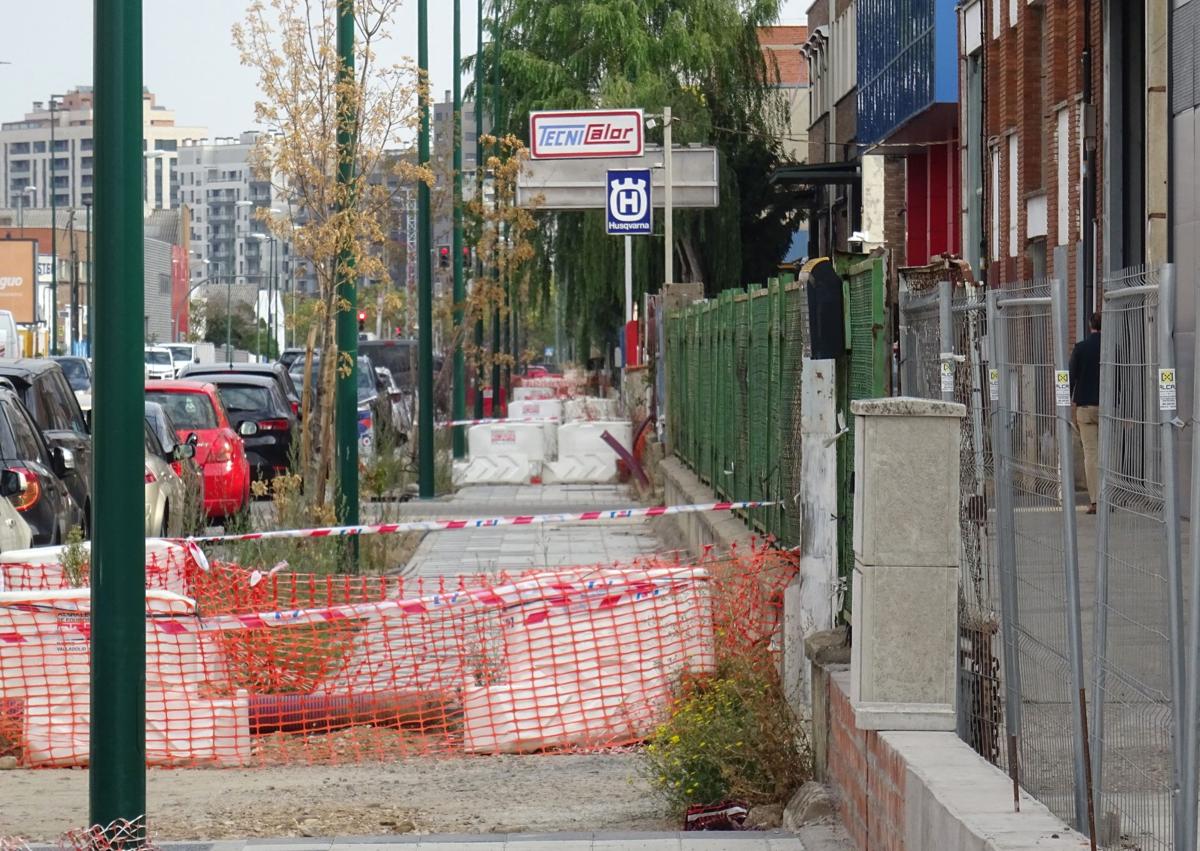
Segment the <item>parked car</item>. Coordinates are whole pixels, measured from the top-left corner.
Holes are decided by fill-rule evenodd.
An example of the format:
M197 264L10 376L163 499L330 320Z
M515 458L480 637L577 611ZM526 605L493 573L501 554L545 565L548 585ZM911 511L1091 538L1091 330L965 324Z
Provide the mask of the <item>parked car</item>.
M290 370L295 362L299 360L304 360L306 349L290 347L284 349L278 359L278 363L282 365L285 369Z
M298 421L289 403L282 395L274 378L270 376L234 372L206 376L206 380L216 386L218 395L234 429L242 436L253 477L265 481L287 471L290 465L292 444ZM253 430L244 427L248 424L256 426Z
M222 521L242 510L250 501L250 470L245 448L239 434L233 430L213 384L190 381L152 381L146 383L146 399L162 405L176 425L179 440L190 443L190 435L195 434L195 459L203 473L205 510L210 519Z
M165 450L150 422L144 420L145 466L145 534L150 537L165 537L178 536L182 528L185 493L183 481L172 466L194 451L194 445L187 443L176 444L173 451Z
M0 470L0 553L26 549L33 545L33 529L12 502L12 498L21 496L28 486L28 482L16 470Z
M144 356L147 369L147 378L154 380L166 380L175 378L175 366L171 351L165 347L155 346L146 346L144 350Z
M92 442L87 423L76 397L60 365L52 359L18 359L0 361L0 376L10 382L49 446L64 461L54 469L64 481L83 514L82 528L86 537L90 537L90 527L92 484Z
M357 362L357 398L359 410L360 440L364 448L372 450L384 430L393 429L394 424L391 400L387 395L380 392L374 367L368 358L360 356ZM305 360L294 361L291 371L292 380L302 388ZM313 386L316 387L320 366L320 360L314 357L312 366L313 374ZM314 392L314 407L322 403L319 393Z
M300 416L300 395L292 376L281 363L211 363L188 365L182 368L178 377L191 379L208 380L209 376L221 374L241 374L268 377L274 381L283 396L288 402L293 415Z
M0 310L0 358L17 358L22 356L21 342L12 312L8 310Z
M182 441L179 436L180 430L164 407L156 402L145 401L145 418L151 427L165 452L173 456L172 467L177 474L187 482L189 472L194 474L198 479L201 471L195 460L195 441ZM192 450L177 452L175 449L190 445Z
M382 366L376 366L377 386L380 393L385 395L391 402L393 424L397 430L399 442L407 442L413 427L415 415L415 394L401 389L396 382L391 370Z
M91 410L92 406L93 378L91 363L87 358L72 356L62 356L53 358L61 367L82 411L86 412Z
M76 461L69 450L55 450L50 447L17 393L7 380L0 384L0 470L0 492L31 529L32 543L37 546L62 544L72 527L84 525L83 512L63 480L64 475ZM0 514L0 525L9 526Z

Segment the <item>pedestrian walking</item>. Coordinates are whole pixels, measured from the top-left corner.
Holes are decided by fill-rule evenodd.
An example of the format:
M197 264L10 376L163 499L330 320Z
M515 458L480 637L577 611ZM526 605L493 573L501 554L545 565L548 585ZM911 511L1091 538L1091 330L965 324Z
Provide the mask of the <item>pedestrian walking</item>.
M1088 514L1096 514L1098 479L1098 440L1101 348L1100 344L1101 318L1100 313L1093 313L1089 325L1090 333L1075 346L1070 359L1070 387L1074 420L1079 432L1083 449L1086 484L1089 497Z

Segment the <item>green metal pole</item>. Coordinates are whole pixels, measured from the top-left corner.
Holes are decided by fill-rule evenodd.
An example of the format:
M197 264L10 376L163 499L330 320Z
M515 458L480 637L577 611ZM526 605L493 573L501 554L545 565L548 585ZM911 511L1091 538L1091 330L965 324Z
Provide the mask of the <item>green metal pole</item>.
M484 11L483 0L477 0L477 48L475 58L475 93L474 108L476 139L476 199L482 210L484 169L482 140L483 130L483 100L484 96L482 70ZM474 382L475 397L474 402L474 416L479 419L484 417L483 394L483 381L482 368L475 371ZM475 321L474 336L476 353L483 351L484 331L482 316ZM482 266L477 255L473 266L476 282L481 276Z
M501 134L500 122L501 108L500 67L500 3L493 0L493 9L494 15L492 71L493 75L492 94L492 134L499 138ZM498 304L494 307L492 321L492 345L493 359L491 383L493 404L492 417L500 417L500 401L501 369L499 359L502 350L500 308ZM496 260L494 267L498 281L500 277L499 254L502 249L500 224L497 220L496 229ZM499 209L499 198L497 194L495 204Z
M453 284L455 345L453 359L453 380L454 392L452 413L455 420L466 419L465 357L463 347L463 334L465 290L462 252L463 242L462 170L463 162L462 140L461 21L461 0L453 0L453 50L454 58L453 81L453 228L452 252L453 256ZM465 454L465 436L463 427L455 427L453 431L453 456L461 459Z
M93 335L94 325L94 297L92 251L92 203L85 204L87 229L86 256L87 284L87 322L86 326L88 349L88 355L94 355L94 339Z
M434 412L432 339L433 325L432 313L431 222L430 188L426 181L420 181L418 187L418 261L419 267L418 288L419 372L418 405L419 497L426 500L435 496L434 453ZM428 77L428 17L427 0L418 0L418 63L423 85L418 156L422 166L428 167L430 162L430 129Z
M52 259L51 274L52 282L51 304L50 349L52 355L58 355L58 289L57 268L58 264L57 249L57 214L55 175L55 148L56 101L52 95L49 102L50 116L50 151L49 186L51 205L51 247Z
M226 310L227 318L225 359L231 363L233 359L232 355L233 351L231 343L231 318L232 314L231 307L231 295L233 276L231 275L227 277L227 303Z
M141 822L145 814L145 534L142 512L128 510L132 494L140 500L144 485L142 311L143 296L142 107L142 0L94 0L95 194L98 229L96 267L107 286L100 288L95 359L93 536L91 554L91 683L89 797L91 824L106 826L118 819Z
M357 300L352 247L345 244L339 253L336 285L345 306L336 316L337 349L349 358L349 371L339 370L336 388L336 440L339 465L336 506L339 523L353 526L359 522L358 420L357 383ZM345 211L353 208L354 154L357 117L350 87L354 84L354 0L338 0L337 47L340 62L338 110L339 116L338 140L339 154L338 174L340 210ZM352 558L357 565L357 540L352 545Z

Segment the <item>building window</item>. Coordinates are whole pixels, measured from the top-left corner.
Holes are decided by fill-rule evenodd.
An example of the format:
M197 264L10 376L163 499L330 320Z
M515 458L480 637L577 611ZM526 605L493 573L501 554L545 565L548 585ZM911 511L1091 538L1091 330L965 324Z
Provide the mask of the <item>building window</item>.
M158 275L158 287L160 295L169 295L171 291L171 278L169 274L160 272Z
M1001 31L1001 4L1002 0L989 0L991 7L991 34L993 39L998 39Z
M10 145L10 154L14 155L27 154L30 152L30 142L17 142Z
M1069 175L1071 154L1070 141L1070 107L1059 110L1056 116L1056 163L1057 245L1065 245L1069 242L1070 230L1070 179Z
M155 142L155 150L160 151L177 151L178 143L176 139L157 139Z
M79 147L80 151L92 151L94 146L94 140L91 138L84 138L80 140Z
M1008 239L1009 257L1016 257L1018 252L1018 197L1019 155L1017 135L1013 133L1008 136Z
M46 141L35 141L33 144L33 149L34 153L46 153Z
M69 140L61 139L55 139L53 149L55 153L62 152L67 152L69 149Z

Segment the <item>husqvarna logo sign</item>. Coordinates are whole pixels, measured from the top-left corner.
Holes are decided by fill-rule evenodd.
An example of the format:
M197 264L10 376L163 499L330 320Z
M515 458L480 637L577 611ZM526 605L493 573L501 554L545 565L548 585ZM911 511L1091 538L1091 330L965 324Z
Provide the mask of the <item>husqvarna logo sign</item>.
M643 152L644 139L642 111L630 109L563 112L534 112L530 114L531 156L539 159L568 158L586 158L624 156L640 156Z
M652 215L651 172L647 170L611 170L607 172L606 185L607 203L606 230L609 235L652 235Z

